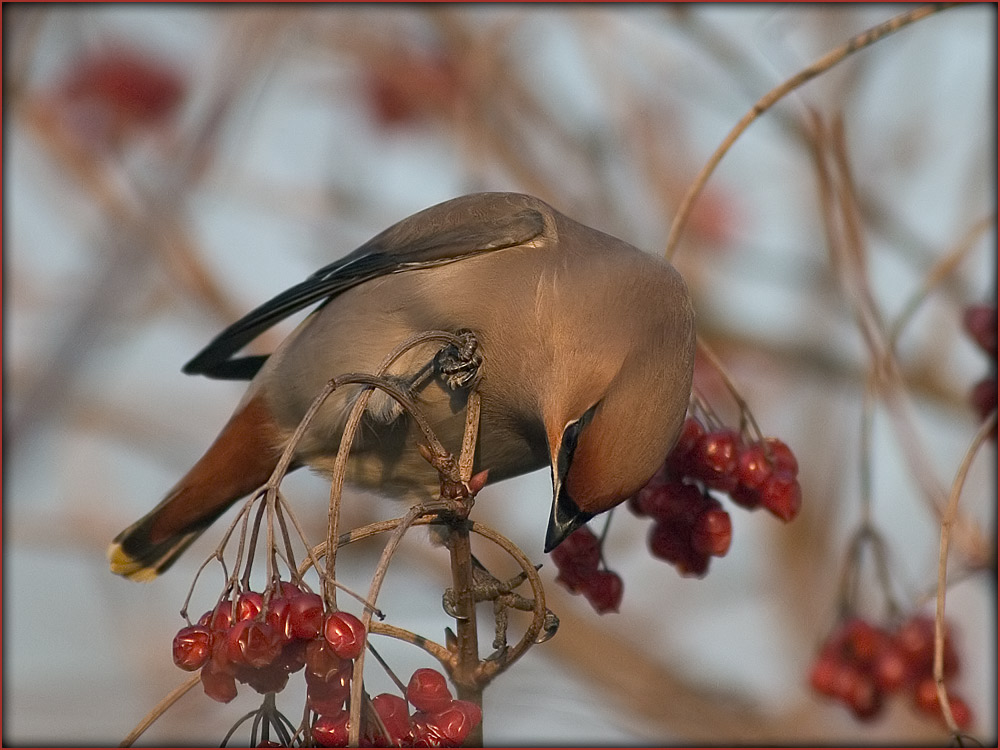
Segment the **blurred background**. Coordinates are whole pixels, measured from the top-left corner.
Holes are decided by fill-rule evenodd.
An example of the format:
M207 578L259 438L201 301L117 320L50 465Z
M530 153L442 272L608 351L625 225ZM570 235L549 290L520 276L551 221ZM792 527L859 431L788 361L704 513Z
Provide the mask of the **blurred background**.
M653 253L662 253L677 203L712 150L759 97L830 49L905 8L898 6L672 6L666 7L6 5L3 10L5 135L4 372L4 744L115 745L184 675L171 664L170 644L193 573L219 541L224 524L206 534L166 576L145 586L110 575L104 552L113 535L155 504L209 444L242 395L242 385L184 377L179 368L228 323L413 211L476 190L522 190ZM798 455L805 505L792 524L730 506L734 543L703 580L684 578L646 550L647 521L620 510L610 530L604 556L626 583L621 612L602 616L556 584L551 563L541 571L562 629L497 680L484 694L486 744L894 744L946 742L946 731L900 696L874 721L859 724L844 707L810 692L808 672L838 613L838 586L862 512L862 466L871 471L872 520L889 552L893 593L905 611L933 612L941 516L948 490L980 420L968 392L995 368L961 329L964 308L996 301L996 7L975 4L936 14L862 51L779 103L738 140L693 208L675 259L694 294L700 333L725 363L766 434L780 436ZM963 665L951 688L973 707L972 733L988 744L996 741L996 448L989 441L972 464L951 543L947 610ZM445 555L420 532L409 537L380 601L390 620L442 641ZM547 471L484 490L473 517L495 526L539 563L551 489ZM247 688L227 707L193 690L144 735L140 744L218 744L231 724L258 701ZM896 334L874 413L870 456L861 461L862 403L874 355L864 329ZM283 485L307 527L322 537L328 488L321 478L300 471ZM399 512L389 501L354 493L341 523L356 525ZM886 615L870 558L862 559L862 613L875 622ZM710 367L698 366L698 387L721 413L736 414ZM342 575L362 587L380 548L359 548ZM400 674L429 663L416 648L384 647ZM195 590L193 615L211 607L218 593L216 575ZM291 687L278 700L296 722L302 702ZM290 322L260 342L265 352L294 324Z

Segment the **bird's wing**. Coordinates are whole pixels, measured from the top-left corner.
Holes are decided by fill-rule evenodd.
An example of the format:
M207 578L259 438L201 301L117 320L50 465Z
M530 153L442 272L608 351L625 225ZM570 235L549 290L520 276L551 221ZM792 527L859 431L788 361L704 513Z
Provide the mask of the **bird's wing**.
M539 236L544 230L543 204L529 196L499 193L479 193L441 203L411 216L390 227L355 250L265 303L225 329L183 367L186 374L200 374L219 379L250 380L268 358L264 355L232 358L236 352L271 326L300 310L322 299L328 299L368 280L385 275L450 263L478 254L521 245Z

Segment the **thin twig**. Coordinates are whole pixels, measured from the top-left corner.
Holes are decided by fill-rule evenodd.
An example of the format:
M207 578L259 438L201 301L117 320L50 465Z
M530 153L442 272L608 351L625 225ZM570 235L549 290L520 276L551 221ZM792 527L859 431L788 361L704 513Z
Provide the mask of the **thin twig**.
M959 499L971 464L980 447L989 436L997 423L997 413L995 409L992 414L980 425L958 469L950 491L948 502L941 524L941 533L939 551L937 592L935 618L935 634L933 674L940 706L949 730L956 736L960 733L953 715L944 682L944 621L947 578L948 551L952 526L957 515Z
M725 154L736 140L753 121L784 97L810 80L823 73L850 55L872 44L910 24L948 7L947 2L918 7L871 28L852 38L839 47L831 51L760 98L730 132L702 168L682 200L672 223L664 254L667 259L671 260L676 251L680 236L691 210L694 201Z
M152 709L120 743L120 747L131 747L146 730L184 695L200 682L200 674L195 674L168 694Z

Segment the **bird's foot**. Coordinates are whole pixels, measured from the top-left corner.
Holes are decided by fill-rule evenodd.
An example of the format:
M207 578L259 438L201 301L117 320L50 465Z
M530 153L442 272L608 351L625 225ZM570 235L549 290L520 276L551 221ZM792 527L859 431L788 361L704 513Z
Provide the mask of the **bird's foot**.
M460 340L458 344L449 344L443 347L437 354L434 361L436 371L444 380L451 390L456 390L474 385L478 379L482 357L478 350L478 341L473 333L468 330L463 330L457 333Z

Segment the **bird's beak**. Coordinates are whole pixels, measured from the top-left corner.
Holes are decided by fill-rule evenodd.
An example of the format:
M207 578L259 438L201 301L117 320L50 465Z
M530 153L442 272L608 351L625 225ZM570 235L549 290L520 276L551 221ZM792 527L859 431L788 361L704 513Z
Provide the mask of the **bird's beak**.
M587 513L581 510L567 493L563 484L557 481L554 486L554 497L544 545L544 552L548 553L556 547L569 535L592 518L593 514Z
M553 499L544 547L546 553L552 550L574 531L591 519L595 515L581 510L569 494L566 487L566 479L571 467L574 454L582 431L590 421L597 407L597 403L586 411L582 417L567 424L564 429L552 467L553 491Z

